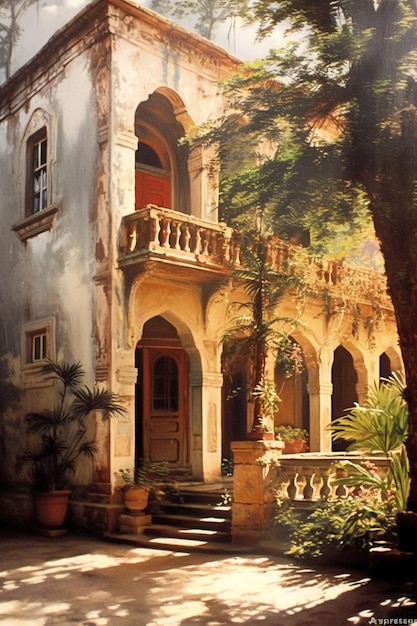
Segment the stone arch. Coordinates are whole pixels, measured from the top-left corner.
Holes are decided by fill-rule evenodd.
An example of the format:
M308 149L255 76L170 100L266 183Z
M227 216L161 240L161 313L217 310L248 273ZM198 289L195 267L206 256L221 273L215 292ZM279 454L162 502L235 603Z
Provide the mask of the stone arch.
M389 361L389 368L390 372L403 371L403 365L401 356L398 350L391 346L389 346L384 350L382 351L379 358L381 364L381 358L384 354ZM381 366L380 369L380 375L386 377L388 372L385 371L381 372Z
M282 398L282 402L277 415L278 422L297 426L303 428L309 432L311 431L311 420L312 418L310 406L310 390L318 385L319 369L317 351L307 336L301 332L295 332L290 335L302 350L303 370L286 381L281 392ZM282 381L276 369L275 374L275 379L278 393L282 385ZM292 409L292 413L289 413L288 401ZM281 414L286 416L281 419Z
M202 362L190 329L185 322L169 310L161 310L159 314L145 317L141 325L140 338L135 347L135 366L139 372L135 395L135 455L137 464L141 458L146 463L156 461L168 461L173 468L191 468L192 473L199 475L201 467L193 467L195 460L192 447L195 434L202 431L202 408L198 401L202 382ZM153 367L162 360L170 360L175 366L179 393L177 397L179 404L174 413L169 412L158 417L152 409L150 397L153 393ZM157 422L160 426L161 431L154 427Z
M172 90L166 87L160 87L149 95L148 99L139 103L135 112L134 129L140 146L141 142L151 147L160 157L162 168L135 168L143 171L141 182L137 180L136 184L155 186L161 184L164 188L161 202L153 192L149 192L149 197L156 199L147 202L145 198L144 204L154 204L189 214L191 213L190 192L190 180L188 168L189 149L187 145L181 145L180 141L192 123L182 99Z

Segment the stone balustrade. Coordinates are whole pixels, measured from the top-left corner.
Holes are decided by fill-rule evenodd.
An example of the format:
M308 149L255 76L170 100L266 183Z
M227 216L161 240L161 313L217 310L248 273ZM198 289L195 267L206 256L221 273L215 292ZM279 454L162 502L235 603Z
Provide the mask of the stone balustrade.
M119 246L119 261L122 265L129 261L140 260L140 256L149 256L150 252L153 258L162 258L173 261L205 265L212 268L216 267L225 270L239 263L239 249L234 231L224 224L213 223L182 213L148 204L147 207L123 218Z
M357 463L369 463L375 466L380 474L386 473L389 463L388 458L344 453L304 453L295 455L282 455L280 459L280 469L278 480L281 489L292 501L316 501L331 496L348 496L348 489L343 485L338 485L335 481L343 476L343 470L335 466L338 462L348 460Z
M223 223L214 223L175 211L153 205L148 206L124 217L122 221L119 242L119 264L123 267L149 260L161 260L203 269L226 275L231 268L240 264L240 252L237 234ZM327 293L333 298L368 303L378 307L393 308L388 294L385 276L375 271L360 269L346 265L339 261L318 260L303 254L302 248L282 242L276 238L272 238L270 246L270 264L280 272L284 266L288 271L301 274L309 292L319 294ZM301 257L296 253L301 251Z

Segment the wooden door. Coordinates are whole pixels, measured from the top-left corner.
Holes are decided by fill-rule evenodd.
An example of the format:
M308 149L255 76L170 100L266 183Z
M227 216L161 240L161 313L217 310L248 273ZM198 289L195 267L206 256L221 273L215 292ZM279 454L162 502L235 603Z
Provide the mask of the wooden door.
M186 467L188 460L188 441L187 356L182 348L162 348L144 347L143 352L143 448L145 464L153 462L166 461L173 467Z
M140 170L136 170L135 189L135 206L136 210L146 207L149 203L160 207L171 208L171 191L170 189L171 183L169 178L162 175L154 175Z

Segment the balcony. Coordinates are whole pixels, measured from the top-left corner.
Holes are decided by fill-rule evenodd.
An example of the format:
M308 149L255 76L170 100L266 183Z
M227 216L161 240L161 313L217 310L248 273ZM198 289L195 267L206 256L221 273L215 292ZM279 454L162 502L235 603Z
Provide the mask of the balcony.
M123 218L121 229L118 264L124 270L138 272L151 271L161 276L171 275L175 266L175 277L201 282L213 281L225 278L230 273L230 269L238 260L238 247L236 237L232 229L222 224L213 223L157 206L150 205Z
M176 278L202 283L224 279L240 261L238 237L232 229L224 224L213 223L188 215L153 205L149 206L123 218L120 232L118 264L120 268L134 273L151 271L165 277L172 277L174 266ZM348 266L339 261L317 260L304 254L303 249L283 242L275 238L270 244L270 264L280 272L285 264L296 273L301 272L310 296L328 294L330 308L345 306L347 301L366 304L376 308L392 309L392 304L387 291L386 276L377 272ZM301 251L301 257L296 256Z

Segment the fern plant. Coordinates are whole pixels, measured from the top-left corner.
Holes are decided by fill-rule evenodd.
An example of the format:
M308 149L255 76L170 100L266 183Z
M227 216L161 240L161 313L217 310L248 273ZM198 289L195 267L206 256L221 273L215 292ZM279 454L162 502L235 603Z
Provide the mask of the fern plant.
M58 400L51 408L27 414L25 419L30 433L38 435L37 442L24 451L18 460L18 470L27 465L36 488L42 491L60 490L68 487L75 472L79 461L84 458L93 463L97 450L93 434L94 424L93 412L99 411L104 419L114 416L122 416L126 411L116 393L97 387L81 386L85 373L80 363L61 363L47 362L43 368L44 375L55 380Z
M386 476L379 476L372 466L368 467L351 461L344 461L340 464L347 473L347 477L338 480L345 485L354 487L361 484L367 487L379 489L385 499L393 495L398 511L405 511L409 490L409 468L405 445L408 434L408 407L404 397L405 384L402 377L394 372L389 378L382 381L372 387L363 406L356 405L345 415L333 421L330 428L334 440L346 440L351 442L346 450L382 454L389 459L389 467Z

